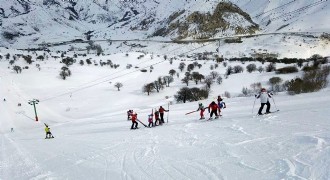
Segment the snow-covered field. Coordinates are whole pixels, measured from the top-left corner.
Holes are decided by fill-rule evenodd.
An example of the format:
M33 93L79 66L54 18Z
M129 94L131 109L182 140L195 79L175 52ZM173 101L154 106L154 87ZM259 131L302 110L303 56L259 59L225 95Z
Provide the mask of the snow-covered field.
M184 114L197 109L197 102L179 104L175 102L173 96L184 84L180 83L185 71L180 73L180 78L174 77L176 81L159 93L155 92L148 96L141 91L143 84L154 81L160 76L168 75L170 69L178 70L179 60L174 61L172 65L161 56L151 59L149 54L140 60L136 59L141 53L130 53L127 58L124 53L101 57L92 57L98 61L110 59L121 66L115 70L108 67L91 66L75 64L71 66L72 76L64 81L57 76L62 65L55 59L35 62L19 74L8 68L8 61L0 60L0 135L1 139L0 162L0 179L171 179L300 179L330 179L330 125L329 121L330 101L330 89L326 88L319 92L292 96L282 93L275 95L271 101L271 111L279 110L279 112L262 116L255 116L260 104L257 99L253 110L254 97L237 97L242 88L259 81L266 87L268 79L276 75L272 73L245 73L232 75L220 85L213 85L209 99L200 101L206 106L226 91L230 92L234 97L225 99L227 106L220 119L209 121L199 120L199 113ZM170 112L165 114L167 124L153 128L146 128L139 124L140 130L130 130L131 122L126 120L126 111L131 108L137 113L140 120L147 124L147 116L153 109L163 106L167 109L168 103ZM198 61L204 66L196 70L205 75L209 74L209 67L215 62L207 61ZM40 100L37 109L39 121L35 122L33 107L27 102L35 98ZM55 138L45 140L44 123L48 123ZM141 73L139 69L153 64L153 72ZM299 73L280 77L285 80L299 76ZM116 81L124 84L120 91L113 86ZM216 71L223 75L225 68L221 64ZM23 66L28 65L19 59L15 64ZM133 69L125 69L128 63L133 65ZM41 72L35 66L36 62L40 64ZM192 81L188 87L194 86ZM278 63L278 67L284 66ZM22 102L22 106L16 105Z

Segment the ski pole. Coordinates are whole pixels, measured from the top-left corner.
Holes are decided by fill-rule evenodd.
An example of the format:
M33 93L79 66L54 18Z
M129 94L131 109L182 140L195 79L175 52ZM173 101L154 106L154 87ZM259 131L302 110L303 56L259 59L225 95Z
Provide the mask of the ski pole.
M255 103L257 98L255 98L253 106L252 113L253 114Z
M185 114L186 115L199 111L197 109L196 111L192 111Z
M168 124L169 112L169 102L168 105L168 109L167 118L167 122Z
M252 109L252 113L253 115L254 106L256 103L257 98L254 98L254 100Z
M277 111L279 110L276 105L274 98L272 97L273 102Z

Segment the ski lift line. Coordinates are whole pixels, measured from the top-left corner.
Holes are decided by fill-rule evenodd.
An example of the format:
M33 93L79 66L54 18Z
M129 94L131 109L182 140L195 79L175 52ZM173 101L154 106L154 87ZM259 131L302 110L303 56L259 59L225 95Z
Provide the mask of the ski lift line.
M99 80L106 78L110 76L112 76L119 73L126 71L127 69L126 68L120 71L115 72L111 74L101 77L85 83L80 85L81 86L87 85L91 83L93 83ZM144 60L146 61L141 62L135 65L139 65L144 63L150 60Z
M293 0L285 4L279 6L275 8L269 10L256 15L257 16L252 17L255 18L256 18L260 16L268 13L275 10L287 5L292 3L296 1L297 0Z
M90 88L91 87L93 87L100 84L107 82L111 80L117 79L117 78L125 76L136 72L141 70L141 69L156 65L162 63L166 61L167 60L163 60L163 61L158 62L148 66L141 68L138 69L121 75L104 80L87 86L79 88L75 90L74 90L64 93L51 97L40 100L40 102L44 102L49 100L54 99L58 97L64 96L65 95L72 94L79 91Z
M102 81L98 83L94 83L95 82L98 80L106 78L110 76L114 76L112 75L117 74L122 72L126 70L125 68L124 70L113 73L104 77L99 78L95 80L85 83L79 86L89 85L87 84L93 83L96 85L103 83L107 81L115 79L116 78L110 79L109 79ZM76 90L71 91L59 94L59 96L63 96L69 94L73 94L71 93L75 92L80 89L86 89L86 87L93 87L90 85L88 86L79 88ZM206 46L206 45L204 45L203 46L195 48L187 52L180 54L182 55L195 50L203 47ZM124 75L118 76L115 78L121 77L123 76L137 71L141 69L139 69L138 70L128 73L124 74ZM147 60L142 62L137 64L137 65L140 64L144 63L150 60ZM45 101L49 99L54 99L52 98L47 98L43 100L40 101ZM151 64L150 66L143 67L146 68L152 66ZM167 60L162 60L164 61L158 62L160 63L165 61ZM152 65L156 65L159 63L156 63ZM208 45L211 44L210 42L209 44L206 44ZM179 49L184 48L182 47L180 48ZM174 49L177 50L178 50L178 49Z
M271 20L275 20L281 18L281 17L293 14L298 13L305 10L321 4L327 2L325 1L321 1L314 3L307 6L302 7L290 12L286 13L274 18L269 19Z
M298 13L305 10L321 4L327 2L327 0L323 1L325 0L322 0L315 2L305 6L299 8L289 12L282 14L279 16L272 18L268 19L271 20L276 20L282 18L280 17L285 17L289 15ZM264 19L260 22L264 22L265 21Z
M57 98L65 95L72 94L79 91L95 86L109 81L115 79L119 78L138 71L142 69L147 68L151 66L157 65L166 61L168 60L164 60L159 62L158 62L151 65L140 68L131 72L126 73L122 75L117 76L112 78L101 81L87 86L79 88L78 89L63 93L56 96L51 97L40 100L40 102L42 102ZM201 46L188 51L183 53L181 53L181 55L186 54L193 51L201 48L211 44L211 42L207 44Z

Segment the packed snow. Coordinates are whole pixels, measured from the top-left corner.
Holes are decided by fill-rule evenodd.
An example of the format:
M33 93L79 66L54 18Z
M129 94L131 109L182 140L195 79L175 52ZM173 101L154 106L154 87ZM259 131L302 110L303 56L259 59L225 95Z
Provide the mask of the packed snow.
M278 76L273 73L260 72L233 74L220 85L214 84L208 99L196 102L178 103L174 100L175 93L186 85L180 82L186 71L180 72L180 78L174 77L175 81L163 90L148 95L142 92L142 86L155 80L160 76L168 75L170 68L179 72L178 67L180 62L190 63L194 61L174 60L172 65L161 56L147 54L144 58L136 59L143 53L119 53L99 57L90 55L81 59L92 58L97 61L110 59L121 66L116 69L91 65L82 66L77 63L71 66L72 75L66 80L60 79L59 72L62 65L59 59L50 59L43 61L36 61L20 74L13 71L6 60L0 60L0 134L1 138L0 179L173 179L320 179L325 180L330 178L330 125L329 121L330 101L330 89L326 88L319 92L290 96L283 92L276 94L270 99L271 111L280 111L261 116L255 116L261 102L253 96L243 97L239 96L243 87L249 87L252 83L261 82L264 87L269 88L267 82L271 77ZM160 106L170 110L165 115L165 125L146 129L140 122L138 130L130 130L131 122L127 120L126 110L133 109L138 115L138 119L147 124L147 115ZM228 108L222 110L222 117L214 120L199 120L199 112L184 114L197 110L199 102L206 106L228 90L233 97L224 99ZM210 73L210 65L215 65L214 61L198 61L203 68L194 70L206 75ZM35 98L41 101L36 105L39 121L35 121L33 106L27 103ZM48 124L55 139L45 139L44 123ZM297 73L279 77L285 80L289 80L301 74ZM223 75L226 68L220 64L216 71ZM15 64L23 67L28 65L20 58ZM113 85L117 82L124 83L119 92ZM229 62L229 65L244 65L237 62ZM190 82L189 87L202 87ZM1 49L2 56L10 50ZM126 69L127 64L133 64L132 69ZM146 73L140 72L142 68L148 69ZM154 68L151 73L149 69L151 64ZM34 66L40 64L40 71ZM205 116L210 117L206 110ZM277 63L278 67L285 66Z

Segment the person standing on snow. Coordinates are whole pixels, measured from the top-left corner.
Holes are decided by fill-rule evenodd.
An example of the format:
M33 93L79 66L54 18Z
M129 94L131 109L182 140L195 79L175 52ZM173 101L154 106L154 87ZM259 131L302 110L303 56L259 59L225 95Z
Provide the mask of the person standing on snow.
M160 119L161 123L164 123L164 112L168 112L170 110L165 110L161 105L159 109Z
M132 123L131 129L138 129L137 117L137 113L132 113L131 117Z
M262 115L262 111L265 104L267 106L266 110L266 114L270 113L270 108L271 106L269 102L269 97L270 99L272 94L271 93L267 93L267 92L265 88L262 88L260 93L257 95L254 96L258 99L259 97L260 99L261 105L258 112L258 115Z
M128 110L127 113L127 120L130 120L131 116L133 111L132 110Z
M160 120L159 113L155 108L154 118L155 116L155 126L157 126L162 124ZM157 124L158 121L158 125Z
M205 108L202 103L199 103L199 106L197 110L195 111L200 111L200 120L205 119L204 114Z
M208 111L210 114L210 118L208 119L211 119L213 115L214 114L215 114L215 118L218 118L219 117L217 112L219 108L219 107L213 100L212 102L208 107Z
M45 124L46 128L45 126L46 138L45 139L49 138L47 139L51 138L55 138L54 137L50 131L50 129L47 124Z
M218 96L217 100L219 109L218 108L219 112L219 116L221 116L221 115L220 112L221 114L221 109L222 109L226 108L226 104L225 103L221 97L222 96Z
M150 128L154 126L153 121L153 114L149 114L148 117L148 123L149 121L148 127Z

